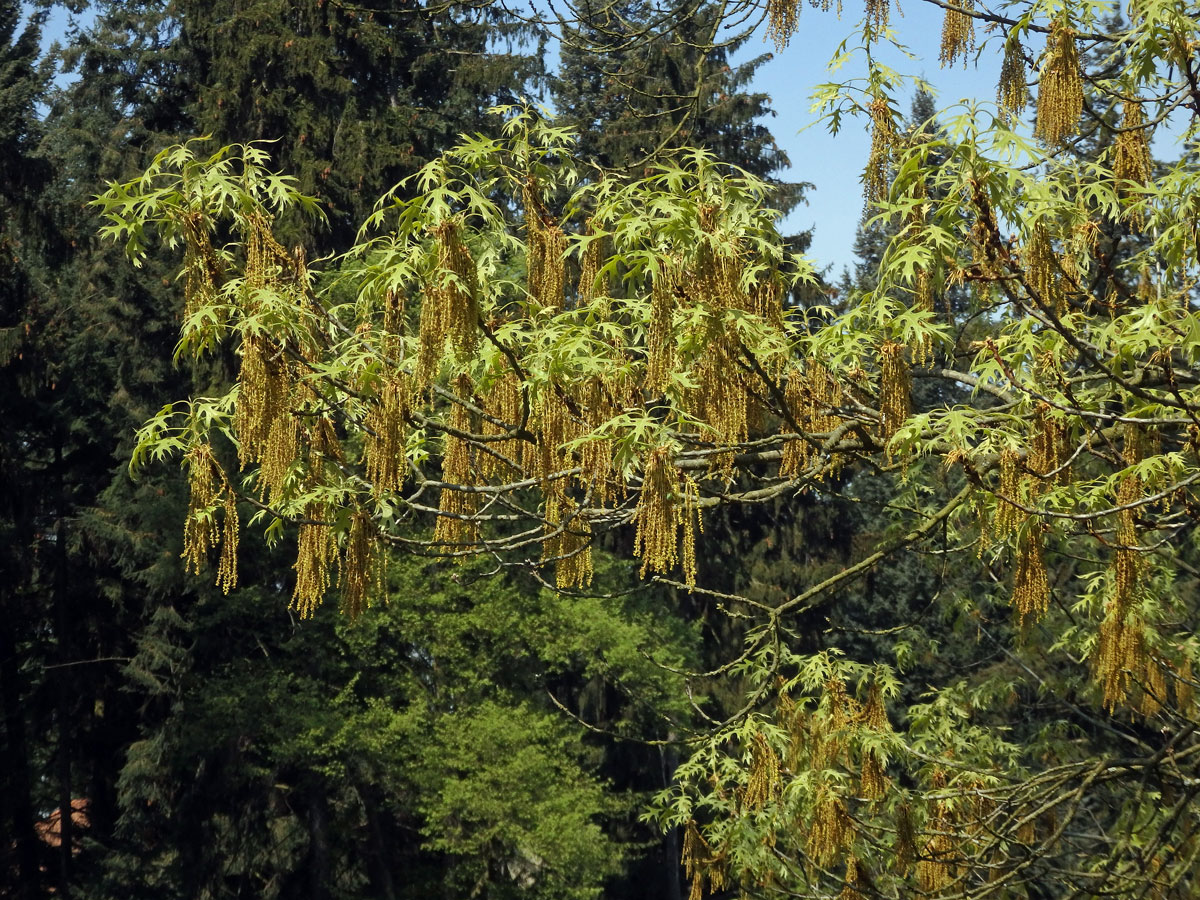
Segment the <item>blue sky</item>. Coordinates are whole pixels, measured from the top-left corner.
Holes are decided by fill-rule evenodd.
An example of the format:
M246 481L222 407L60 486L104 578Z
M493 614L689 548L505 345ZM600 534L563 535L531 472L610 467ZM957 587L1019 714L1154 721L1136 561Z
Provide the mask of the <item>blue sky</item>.
M808 203L789 215L785 230L813 229L813 243L809 253L819 267L831 266L830 275L836 279L843 267L853 265L852 245L862 210L862 190L859 180L869 152L870 141L866 119L843 119L841 131L834 137L812 109L812 95L818 84L865 77L866 59L862 52L854 53L833 75L826 69L835 50L854 30L855 22L849 11L841 18L802 3L798 29L790 44L756 72L754 88L770 95L776 116L765 122L791 160L792 167L783 177L816 185L808 195ZM1001 61L1002 44L996 40L964 68L961 60L953 69L941 69L938 61L943 11L929 3L906 0L902 16L893 13L892 26L914 58L910 59L888 45L873 48L874 57L905 75L924 77L933 87L938 109L949 106L964 98L994 99ZM756 36L738 54L744 60L773 49L773 45ZM914 91L909 87L897 101L901 112L907 115Z

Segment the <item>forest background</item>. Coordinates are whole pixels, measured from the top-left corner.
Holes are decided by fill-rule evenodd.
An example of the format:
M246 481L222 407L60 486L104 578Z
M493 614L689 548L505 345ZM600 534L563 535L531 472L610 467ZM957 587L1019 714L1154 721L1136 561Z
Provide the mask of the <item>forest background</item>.
M939 118L931 97L879 63L871 47L892 41L888 4L872 1L859 25L866 78L820 89L828 124L869 125L855 271L821 277L803 257L810 234L777 235L771 213L796 209L808 185L778 180L787 165L751 80L763 57L732 63L744 40L717 3L582 5L556 28L559 68L544 70L545 30L502 6L175 1L96 4L58 52L42 53L37 12L0 2L0 356L5 433L0 439L0 677L3 822L0 892L10 897L444 897L961 896L1188 896L1196 863L1193 530L1195 225L1193 144L1152 171L1137 92L1166 83L1153 120L1195 128L1195 18L1185 5L1140 3L1128 25L1103 3L987 11L1002 88L986 114ZM521 422L487 405L494 359L475 359L479 330L499 349L515 307L473 283L477 261L503 286L522 282L545 315L528 331L565 359L602 276L585 277L591 224L572 221L575 185L629 185L631 203L663 216L672 245L639 270L639 225L613 225L608 291L632 337L624 362L649 395L618 412L626 461L576 497L550 487L609 435L550 431L556 395L577 425L592 414L580 391L600 356L521 381ZM396 318L380 264L359 229L386 190L399 217L437 211L438 174L452 169L463 185L506 159L537 160L520 185L491 180L480 204L522 237L489 256L489 234L467 219L421 219L395 246L438 273ZM254 412L248 362L263 339L301 359L346 416L331 425L297 400L308 448L281 468L325 475L298 488L248 436L278 409ZM460 498L490 489L484 447L509 435L538 448L512 492L543 491L528 515L546 535L531 558L499 518ZM416 354L425 412L323 339L390 332ZM415 476L443 490L429 516L395 521L382 498ZM946 14L941 62L959 65L976 47L972 4ZM398 472L379 460L389 402L417 429ZM296 181L238 181L213 154L222 145L263 139L257 150L231 151L242 174L262 162ZM174 219L161 212L198 181L237 200ZM795 4L745 7L783 48L797 29ZM726 308L689 300L687 254L699 252L696 285L719 280ZM181 439L163 410L180 396L201 397ZM243 493L227 472L234 457L262 468L260 487ZM328 481L362 463L371 503ZM331 325L320 341L298 329L312 302ZM267 295L291 298L280 322L250 307ZM745 279L718 274L727 232ZM581 277L544 294L553 259ZM473 318L426 311L469 294ZM551 125L521 103L545 97L560 114ZM374 536L388 532L401 551L374 557ZM228 320L221 291L250 297ZM129 239L131 266L100 233Z

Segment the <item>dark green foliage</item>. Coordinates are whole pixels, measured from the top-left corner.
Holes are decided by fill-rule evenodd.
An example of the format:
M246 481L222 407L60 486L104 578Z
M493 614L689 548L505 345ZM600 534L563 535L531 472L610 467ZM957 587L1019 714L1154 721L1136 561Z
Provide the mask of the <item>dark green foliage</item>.
M312 884L331 897L517 896L594 897L631 850L614 839L615 821L629 815L638 793L614 794L594 775L603 747L556 710L549 695L614 729L645 732L634 700L652 702L679 689L643 652L674 665L685 662L682 634L666 640L648 612L632 601L574 600L491 581L474 582L469 569L447 572L410 560L393 569L392 602L350 623L330 606L302 626L285 611L279 595L249 589L181 611L163 607L145 630L130 672L167 715L132 745L121 778L123 835L143 854L136 874L118 853L111 861L111 893L153 896L308 896ZM621 686L605 711L585 696Z
M277 142L272 151L281 168L298 175L302 192L320 197L329 212L332 234L315 236L320 248L343 250L381 192L420 167L461 133L480 128L486 107L514 99L537 70L534 57L519 52L493 52L499 41L519 39L518 31L499 14L470 12L447 4L436 11L408 2L391 2L363 7L331 2L274 0L203 2L180 0L174 10L180 24L179 45L187 55L191 72L200 74L190 108L197 133L211 134L220 143L266 139Z

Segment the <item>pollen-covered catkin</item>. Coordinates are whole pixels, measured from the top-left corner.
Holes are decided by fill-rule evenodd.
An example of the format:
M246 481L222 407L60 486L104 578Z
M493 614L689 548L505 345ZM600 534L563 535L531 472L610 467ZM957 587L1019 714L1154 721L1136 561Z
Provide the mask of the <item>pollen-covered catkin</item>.
M462 403L454 403L449 418L449 427L456 433L446 432L442 466L442 486L439 502L439 512L434 529L433 542L448 549L460 549L460 545L477 543L479 539L479 526L474 517L478 510L479 494L459 488L474 485L471 461L471 447L467 440L458 434L472 434L471 413ZM467 400L472 397L473 387L469 376L460 373L455 384L455 391L460 398Z
M650 316L646 336L646 384L652 390L662 392L669 383L676 356L673 324L679 275L669 263L663 262L653 277L650 307Z
M1150 181L1152 164L1145 120L1140 102L1127 100L1124 103L1124 115L1114 148L1113 172L1122 198L1136 197L1138 187L1143 187ZM1141 209L1134 207L1127 210L1126 219L1139 228L1144 225L1145 215Z
M881 346L881 380L879 405L881 438L886 441L890 439L907 419L911 412L911 374L907 363L903 355L904 345L889 341Z
M1049 38L1039 77L1035 134L1051 146L1059 145L1076 132L1083 107L1083 86L1075 34L1061 19L1054 25Z
M967 54L975 47L974 19L970 14L973 10L973 0L957 0L957 8L946 8L941 38L940 61L943 67L953 65L961 56L965 66Z
M997 100L1002 114L1006 120L1010 122L1024 114L1029 102L1029 94L1025 63L1024 49L1015 35L1010 35L1006 41L997 92Z
M200 445L189 450L185 458L188 474L190 495L188 512L185 521L182 557L187 571L198 575L206 562L209 549L216 546L218 541L215 517L215 507L218 496L218 484L222 477L210 447L206 445Z
M786 47L797 28L799 8L799 0L768 0L767 8L768 24L768 36L774 43L777 51L781 51Z
M365 419L366 435L364 445L364 474L377 494L399 490L407 472L407 459L405 454L406 434L406 419L410 412L411 396L408 377L402 372L398 372L382 381L375 400Z
M366 514L359 512L352 517L339 570L339 583L341 590L341 611L352 618L357 618L379 597L383 596L384 578L384 558L378 545L374 524Z
M223 505L223 520L221 552L218 566L217 583L224 594L228 594L237 584L238 572L237 555L239 543L239 520L235 495L233 490L227 488Z
M886 198L888 191L891 162L898 141L893 122L892 112L886 96L876 95L869 107L872 123L872 137L870 153L863 178L865 201L869 205Z
M1049 591L1043 551L1044 531L1036 519L1027 524L1019 536L1017 542L1016 571L1014 577L1012 602L1022 627L1031 620L1037 621L1049 608Z
M336 557L336 551L329 507L319 501L307 504L304 513L305 522L300 525L296 561L293 567L296 573L296 578L291 605L303 619L310 617L323 600L330 583L330 569Z
M682 528L685 532L683 541L694 540L694 534L685 528L685 504L679 476L669 447L659 447L648 454L645 462L642 485L634 518L637 523L634 552L643 559L641 576L650 571L666 574L680 562L679 537ZM685 557L689 552L689 547L684 547Z

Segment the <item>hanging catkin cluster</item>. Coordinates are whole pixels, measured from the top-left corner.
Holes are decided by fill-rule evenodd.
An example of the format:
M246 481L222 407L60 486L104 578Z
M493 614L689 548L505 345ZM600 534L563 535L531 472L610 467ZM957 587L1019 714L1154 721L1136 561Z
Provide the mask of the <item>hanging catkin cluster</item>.
M291 420L291 377L288 364L279 348L262 333L249 335L243 339L234 424L238 439L239 463L245 468L262 461L277 419Z
M741 793L741 804L743 808L751 810L760 810L769 802L777 797L781 787L780 775L781 769L781 762L778 755L761 732L755 732L750 744L751 761L746 784Z
M190 318L202 309L212 306L216 299L218 285L223 281L224 268L212 245L205 216L198 212L189 212L180 217L180 225L184 235L185 255L184 261L185 283L185 317Z
M784 398L791 416L806 438L793 438L785 442L780 463L780 477L795 478L820 457L820 441L838 428L843 422L834 410L844 402L841 387L825 366L811 359L802 367L796 366L789 371L784 392ZM785 433L793 431L791 424L785 419L781 426Z
M890 439L911 414L911 373L907 362L904 358L904 345L889 341L883 344L880 351L881 357L881 374L879 408L881 437L885 442Z
M876 30L881 30L887 26L890 20L890 0L866 0L866 21Z
M808 833L805 850L809 859L819 867L826 868L835 862L843 851L852 843L854 834L853 824L843 802L827 786L822 785L818 790L813 817Z
M946 8L941 37L940 54L940 61L943 67L952 65L961 57L966 65L967 54L975 48L974 18L970 14L973 10L973 0L958 0L956 8Z
M1137 548L1136 506L1144 494L1141 479L1135 475L1126 475L1120 481L1116 498L1118 507L1131 507L1118 510L1116 517L1116 532L1111 575L1112 595L1105 608L1105 617L1100 627L1096 660L1096 674L1103 691L1105 705L1111 709L1125 701L1135 679L1140 677L1147 662L1144 638L1144 623L1135 608L1138 583L1142 562ZM1136 426L1127 424L1124 437L1123 458L1128 467L1142 460L1144 437Z
M374 524L365 513L359 512L352 517L339 570L339 583L341 590L341 611L355 619L384 593L384 556L379 550Z
M1025 513L1011 501L1022 502L1022 482L1029 484L1029 479L1021 477L1018 470L1019 454L1009 447L1001 451L999 458L999 487L992 529L994 540L1002 541L1018 529L1025 519Z
M478 543L479 537L478 523L473 519L478 509L478 493L457 488L473 486L470 445L466 439L448 431L445 435L445 441L442 465L442 480L446 486L441 489L438 514L432 542L450 549L459 549L458 545ZM471 413L462 403L454 403L449 418L449 429L462 434L473 434ZM473 392L473 386L468 375L460 374L455 383L456 394L468 402Z
M566 237L561 228L554 224L539 223L536 228L531 226L528 236L528 268L529 292L535 303L545 308L558 309L563 308L565 297L565 269Z
M442 220L433 230L436 252L436 269L426 281L420 319L419 344L416 377L418 390L424 390L436 376L448 341L456 358L463 361L475 353L479 338L478 325L479 317L477 269L469 250L464 242L461 222L456 216Z
M695 583L695 538L694 523L697 512L695 506L695 485L690 482L683 486L669 447L659 447L648 454L644 465L643 482L634 516L636 527L634 551L643 561L640 574L644 577L648 571L667 574L681 561L680 543L685 581L692 587Z
M1059 310L1064 306L1065 298L1060 282L1060 268L1058 258L1054 251L1048 228L1039 220L1034 226L1025 250L1024 261L1028 288L1033 292L1035 300L1041 307Z
M927 826L928 838L923 849L920 853L916 868L917 881L922 891L931 894L939 892L954 879L954 845L950 836L957 833L953 805L944 796L947 782L944 770L937 769L930 779L931 792L940 798L931 800Z
M591 546L592 533L590 523L580 512L578 504L568 495L547 497L546 507L546 521L548 536L543 542L543 561L553 561L555 566L556 584L559 589L583 588L590 585L594 573Z
M691 412L711 429L709 436L718 445L737 445L747 440L749 397L741 376L735 339L730 333L733 327L720 320L710 321L703 351L691 372L697 387L688 396L688 406ZM732 464L731 455L728 462Z
M406 443L406 422L411 406L411 392L408 376L402 372L394 372L381 383L377 396L365 419L364 469L366 477L377 494L398 490L402 485L407 472Z
M886 198L888 191L892 158L898 143L898 138L895 130L892 111L885 95L880 94L875 96L868 109L872 120L871 147L867 164L863 177L865 201L869 205Z
M673 328L674 314L678 301L677 295L680 289L680 274L672 261L662 260L652 280L650 318L646 338L647 361L646 366L646 381L648 389L658 392L663 391L669 383L676 359L675 338Z
M208 445L198 445L190 450L184 460L188 470L190 498L188 512L185 521L182 557L187 571L198 575L207 561L209 551L220 544L221 548L216 582L226 594L237 584L237 553L239 537L239 523L235 494L227 482ZM219 506L222 511L222 527L218 531L216 511Z
M1082 111L1083 99L1083 86L1075 34L1063 20L1055 23L1048 40L1039 78L1035 134L1051 146L1059 145L1076 132Z
M1034 517L1022 530L1017 540L1016 563L1013 585L1012 604L1017 613L1022 628L1030 620L1038 620L1049 608L1049 589L1043 551L1044 534L1040 522Z
M781 51L786 47L797 28L799 9L799 0L768 0L767 8L768 24L768 36L775 44L777 51Z
M860 796L868 800L879 800L885 796L890 782L885 773L883 765L876 750L868 748L862 752L860 775ZM878 682L871 682L861 713L862 725L868 730L877 734L889 734L892 730L887 714L882 691Z
M294 567L296 578L291 605L303 619L310 617L323 600L330 584L330 570L337 556L331 520L331 510L327 504L315 501L305 506L304 519L299 530L297 557Z
M619 487L623 493L623 485L619 485L613 457L614 445L612 438L598 431L621 412L616 398L624 396L627 392L622 378L608 379L592 376L582 392L584 410L588 416L588 424L592 433L579 447L580 484L594 505L604 507L614 505Z
M721 892L728 886L725 860L714 853L710 845L704 839L693 819L685 826L681 849L681 864L690 883L689 900L704 900L704 880L707 875L711 894Z
M519 377L507 368L502 375L493 378L487 386L482 399L484 412L489 416L482 421L482 435L492 437L500 437L508 434L521 423L522 407L522 388ZM503 483L512 479L520 471L518 462L520 447L512 438L501 441L490 441L477 448L477 466L480 479L485 483Z
M1119 192L1126 198L1136 196L1136 188L1145 186L1150 181L1152 164L1144 116L1139 102L1126 100L1124 104L1124 113L1121 129L1115 140L1113 170ZM1135 206L1127 211L1125 218L1137 227L1143 227L1145 219L1144 212Z
M595 298L601 271L603 267L607 238L605 234L596 230L593 220L589 219L585 228L585 236L589 239L582 249L580 275L578 287L578 302L580 306L589 306ZM601 295L607 294L607 289L601 284Z
M1070 474L1066 464L1069 457L1068 432L1065 421L1054 414L1052 407L1044 401L1039 402L1035 410L1030 436L1030 450L1027 462L1029 471L1040 477L1040 488L1047 488L1053 484L1066 482Z
M997 100L1002 116L1010 122L1024 114L1029 102L1029 97L1024 50L1014 33L1006 41L997 92Z

